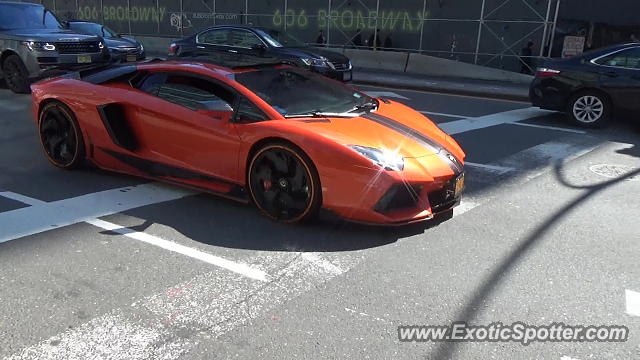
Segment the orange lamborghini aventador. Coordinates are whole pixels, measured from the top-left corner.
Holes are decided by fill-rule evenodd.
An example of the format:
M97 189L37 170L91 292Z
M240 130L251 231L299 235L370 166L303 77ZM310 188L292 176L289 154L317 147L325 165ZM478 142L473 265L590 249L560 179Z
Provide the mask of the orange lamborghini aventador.
M404 105L387 99L376 99L343 84L296 67L274 63L213 64L206 61L159 61L74 72L33 85L33 109L42 146L47 159L58 168L70 169L88 161L104 169L182 185L245 202L253 202L262 213L275 220L291 223L310 218L322 207L350 220L365 223L396 225L431 219L435 214L451 211L459 202L464 185L463 163L465 154L454 140L423 115Z

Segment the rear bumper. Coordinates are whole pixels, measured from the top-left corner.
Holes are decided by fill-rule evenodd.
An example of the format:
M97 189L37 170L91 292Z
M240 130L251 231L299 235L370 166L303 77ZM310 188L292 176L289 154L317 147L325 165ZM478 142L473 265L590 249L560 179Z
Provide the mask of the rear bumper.
M529 97L532 105L543 109L555 111L564 111L570 96L570 91L566 89L560 84L550 79L540 79L536 78L532 83L529 92Z

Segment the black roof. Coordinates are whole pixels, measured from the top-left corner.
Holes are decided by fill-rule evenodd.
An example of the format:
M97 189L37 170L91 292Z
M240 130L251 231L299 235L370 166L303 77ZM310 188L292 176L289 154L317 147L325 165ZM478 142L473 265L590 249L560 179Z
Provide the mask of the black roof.
M13 5L32 6L44 7L42 4L26 2L8 1L2 1L0 0L0 5L7 4Z

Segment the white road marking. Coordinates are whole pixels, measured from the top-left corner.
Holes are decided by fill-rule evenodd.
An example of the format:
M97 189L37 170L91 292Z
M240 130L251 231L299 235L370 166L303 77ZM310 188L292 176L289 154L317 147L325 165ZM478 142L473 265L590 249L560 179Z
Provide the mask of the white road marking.
M344 308L347 312L370 318L377 321L382 322L388 323L390 322L386 320L378 317L373 316L363 312L359 312L353 309L348 308Z
M562 360L578 360L580 359L570 357L568 356L563 356L559 359Z
M467 166L484 169L484 170L488 170L501 174L503 174L515 171L517 169L510 167L506 167L494 165L469 162L465 162L465 166Z
M515 122L511 124L513 125L524 126L529 127L545 129L575 133L580 134L586 134L586 131L579 130L567 128L558 127L542 125L526 123L519 122Z
M387 98L396 98L408 100L410 99L406 97L397 93L388 91L365 91L364 93L371 97L378 98L384 97Z
M342 274L344 271L339 267L328 261L321 256L315 253L306 252L301 253L301 257L322 268L328 272L337 275Z
M625 290L626 308L626 314L633 316L640 316L640 292L637 292L629 290Z
M100 219L85 219L85 222L94 226L152 245L199 260L210 264L239 274L249 278L265 282L268 281L268 274L258 269L255 269L245 264L235 262L210 254L173 242L142 232L138 232ZM0 192L0 195L32 206L37 206L47 204L46 202L19 194L11 192Z
M441 116L448 117L459 118L463 118L461 119L467 118L467 116L461 115L457 115L444 113L425 111L418 111L421 113L427 115Z
M268 281L268 276L265 272L251 267L245 264L235 262L170 241L142 232L138 232L109 222L98 219L90 219L85 222L105 230L114 232L127 237L177 253L196 259L241 275L252 279L265 282Z
M454 217L459 216L481 205L480 203L472 202L474 201L464 199L464 196L463 199L460 204L456 207L454 209Z
M155 183L141 185L103 191L48 203L38 203L37 205L0 213L0 243L66 226L144 206L182 198L195 193L191 191Z
M548 114L552 112L533 107L528 107L530 108L518 109L479 117L475 117L438 124L439 127L449 134L456 134L480 129L508 123L512 123L523 120Z

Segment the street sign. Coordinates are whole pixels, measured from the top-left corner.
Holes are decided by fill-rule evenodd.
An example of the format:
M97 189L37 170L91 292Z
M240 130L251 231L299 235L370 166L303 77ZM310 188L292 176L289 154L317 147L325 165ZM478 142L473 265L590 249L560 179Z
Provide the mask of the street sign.
M564 38L564 42L562 54L562 58L567 58L576 56L582 54L584 50L585 41L585 37L581 36L567 36Z

